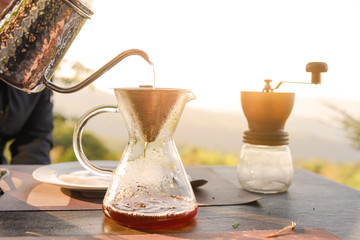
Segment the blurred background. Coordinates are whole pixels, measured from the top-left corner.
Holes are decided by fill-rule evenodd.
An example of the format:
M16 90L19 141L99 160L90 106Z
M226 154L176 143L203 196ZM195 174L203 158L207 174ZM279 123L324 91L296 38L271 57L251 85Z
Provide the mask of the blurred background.
M273 79L273 86L282 81L310 82L311 74L304 70L308 62L320 61L328 63L329 71L322 74L322 85L298 84L283 84L278 91L296 92L295 105L284 129L290 133L290 148L296 166L305 168L356 188L360 189L360 98L359 90L360 74L360 34L356 27L360 21L360 2L356 0L250 0L191 0L175 1L155 0L151 1L139 0L127 1L110 0L94 1L93 6L94 16L88 20L65 57L55 76L56 81L65 84L67 79L84 79L122 51L133 47L146 51L155 67L155 86L191 89L198 98L188 104L176 132L175 140L184 164L236 165L242 142L242 134L248 127L241 108L240 91L261 91L264 85L264 79ZM56 145L52 152L52 162L76 161L72 148L72 132L77 119L89 109L101 104L117 104L111 89L117 87L135 87L145 84L154 84L153 68L139 57L133 56L124 60L99 79L91 87L69 95L55 94L55 108L56 118L54 136ZM86 129L88 136L84 136L85 153L92 159L119 159L127 140L127 133L121 117L110 114L93 120Z

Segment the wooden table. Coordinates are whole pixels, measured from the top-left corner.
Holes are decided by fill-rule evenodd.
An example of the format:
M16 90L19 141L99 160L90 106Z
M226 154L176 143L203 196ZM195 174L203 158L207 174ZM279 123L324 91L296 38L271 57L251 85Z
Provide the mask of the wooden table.
M214 206L200 206L195 221L182 228L160 233L160 235L181 236L186 233L193 233L206 238L218 235L219 239L227 237L225 233L249 230L281 229L293 221L297 223L297 229L314 228L322 228L344 239L360 239L360 191L332 181L302 169L296 169L293 183L287 193L268 195L259 195L261 199L253 203L242 205ZM53 211L34 211L25 212L13 211L0 212L0 239L22 239L26 236L31 237L49 236L55 239L59 236L83 237L90 240L92 236L110 236L115 235L132 236L150 234L145 232L120 226L111 220L105 217L101 210ZM233 183L238 185L235 167L214 166L213 169ZM239 224L237 228L232 227L235 222ZM199 168L204 166L195 166Z

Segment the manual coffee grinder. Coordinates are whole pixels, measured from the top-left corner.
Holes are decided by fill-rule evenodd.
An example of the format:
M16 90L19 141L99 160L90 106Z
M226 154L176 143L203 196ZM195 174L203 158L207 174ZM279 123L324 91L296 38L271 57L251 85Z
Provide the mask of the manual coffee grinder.
M284 129L285 124L292 110L295 98L295 93L285 92L274 92L283 83L309 83L307 82L280 82L275 88L271 88L270 84L273 80L265 80L265 86L261 92L253 92L245 91L241 92L241 102L244 113L248 123L248 129L243 134L243 145L241 151L237 169L238 180L243 189L254 192L263 193L277 193L286 191L291 184L293 177L293 168L291 152L288 146L289 142L289 134ZM311 62L306 65L306 71L312 73L311 84L321 84L321 72L327 72L328 68L326 63L320 62Z

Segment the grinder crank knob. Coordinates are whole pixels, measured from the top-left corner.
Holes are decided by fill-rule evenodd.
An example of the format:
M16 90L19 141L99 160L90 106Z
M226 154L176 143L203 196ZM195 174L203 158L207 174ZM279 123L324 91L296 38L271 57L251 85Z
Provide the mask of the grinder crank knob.
M306 65L306 72L311 72L312 74L311 83L314 84L320 84L321 82L321 72L327 72L328 70L328 65L324 62L311 62Z

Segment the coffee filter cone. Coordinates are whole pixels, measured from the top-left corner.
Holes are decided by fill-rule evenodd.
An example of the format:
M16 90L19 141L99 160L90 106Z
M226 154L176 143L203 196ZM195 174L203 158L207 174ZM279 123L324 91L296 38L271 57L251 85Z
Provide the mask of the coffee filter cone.
M181 96L183 96L185 90L169 89L126 89L128 90L121 89L117 90L115 90L119 102L120 101L127 101L125 103L128 107L135 122L138 127L145 142L153 142L157 137L160 131L170 115L171 111L176 107Z

